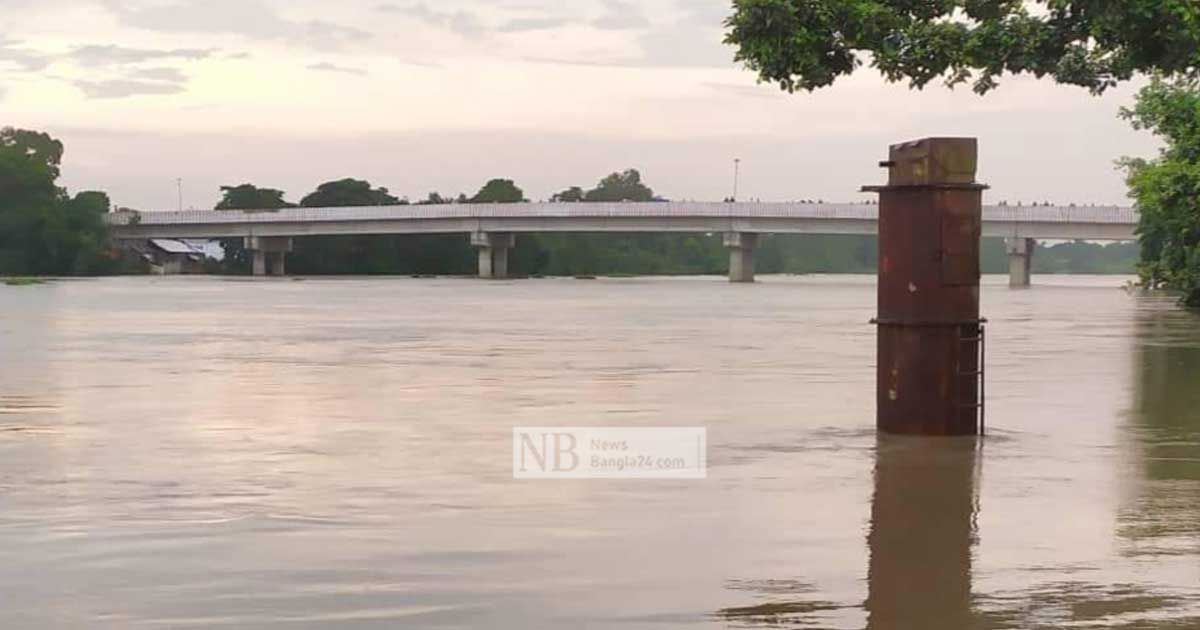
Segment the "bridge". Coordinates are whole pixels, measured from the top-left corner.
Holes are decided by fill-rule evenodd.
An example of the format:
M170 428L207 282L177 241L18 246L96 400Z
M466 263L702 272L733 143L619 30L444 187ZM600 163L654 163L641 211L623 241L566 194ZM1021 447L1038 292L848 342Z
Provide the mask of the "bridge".
M546 203L414 205L234 211L115 212L107 216L115 239L127 240L167 238L243 238L247 249L253 251L255 275L284 275L286 253L292 250L292 239L299 236L391 234L467 234L478 251L479 277L507 278L508 254L518 233L613 233L668 232L723 234L730 256L729 278L734 282L754 281L754 251L760 234L876 234L879 206L871 204L654 202L646 203ZM1030 267L1036 239L1134 240L1138 217L1134 209L1114 206L992 206L984 206L982 236L1006 238L1010 262L1010 285L1029 286Z

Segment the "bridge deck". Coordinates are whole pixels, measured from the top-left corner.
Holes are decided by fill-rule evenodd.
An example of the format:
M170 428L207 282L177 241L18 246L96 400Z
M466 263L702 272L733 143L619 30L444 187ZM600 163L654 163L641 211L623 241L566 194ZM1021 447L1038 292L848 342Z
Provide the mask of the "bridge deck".
M262 211L205 211L114 213L108 219L118 237L129 238L172 237L279 236L390 233L445 233L482 231L537 232L605 232L652 231L865 234L874 233L879 206L866 204L661 202L647 203L545 203L414 205L322 208L290 208ZM986 206L983 211L985 236L1122 240L1133 238L1138 216L1132 208L1109 206Z

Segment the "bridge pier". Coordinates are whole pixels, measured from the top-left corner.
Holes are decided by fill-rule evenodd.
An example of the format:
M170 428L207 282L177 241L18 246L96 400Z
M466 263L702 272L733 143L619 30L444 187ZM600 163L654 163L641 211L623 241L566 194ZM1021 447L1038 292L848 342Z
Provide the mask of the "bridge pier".
M1009 260L1009 287L1014 288L1028 288L1031 284L1031 278L1032 260L1036 246L1035 238L1006 238L1006 243Z
M285 255L293 250L293 239L289 237L258 237L253 236L244 238L244 247L252 253L252 272L254 276L263 276L267 275L282 276L286 273Z
M729 281L733 283L753 283L755 279L754 250L757 244L758 234L746 232L729 232L724 234L724 244L729 250L730 255L729 272Z
M255 276L265 276L267 271L266 256L266 252L261 250L250 250L252 257L252 274Z
M515 245L515 235L508 233L472 232L471 237L471 245L478 249L478 277L484 279L504 279L508 277L508 258L509 252Z

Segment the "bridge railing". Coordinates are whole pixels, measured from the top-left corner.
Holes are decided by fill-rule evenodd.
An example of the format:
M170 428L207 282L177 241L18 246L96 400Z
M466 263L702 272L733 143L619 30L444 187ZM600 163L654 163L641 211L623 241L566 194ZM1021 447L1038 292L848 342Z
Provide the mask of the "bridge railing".
M277 210L227 211L196 210L157 212L116 212L107 216L108 223L115 226L135 225L257 224L304 222L448 219L535 218L674 218L685 217L708 218L764 218L834 220L878 220L878 206L872 204L670 202L644 203L543 203L410 205L310 208L286 208ZM984 222L1112 224L1136 225L1138 221L1136 209L1115 206L1015 206L991 205L984 208Z

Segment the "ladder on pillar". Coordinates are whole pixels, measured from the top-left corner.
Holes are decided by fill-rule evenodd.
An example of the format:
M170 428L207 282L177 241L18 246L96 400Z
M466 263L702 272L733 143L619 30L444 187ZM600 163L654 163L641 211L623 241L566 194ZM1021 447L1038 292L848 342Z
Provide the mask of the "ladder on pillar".
M960 358L958 370L959 384L959 391L969 393L973 391L975 395L972 400L960 400L960 408L974 410L980 436L986 434L985 373L986 345L985 318L975 323L960 326ZM961 361L965 357L974 357L974 365L968 362ZM974 379L971 386L963 387L965 379Z

